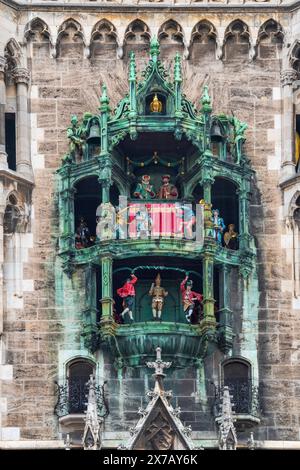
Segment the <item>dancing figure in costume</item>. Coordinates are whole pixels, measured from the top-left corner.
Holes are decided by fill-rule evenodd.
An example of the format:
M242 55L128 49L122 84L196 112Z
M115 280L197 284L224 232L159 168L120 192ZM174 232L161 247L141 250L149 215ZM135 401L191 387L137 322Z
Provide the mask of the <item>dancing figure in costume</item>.
M124 318L125 313L128 313L130 320L132 324L134 320L132 311L134 306L135 296L135 287L134 287L138 279L133 273L131 273L130 278L127 279L125 283L121 288L117 289L117 293L123 300L123 306L124 310L122 311L121 316Z
M193 313L196 301L201 302L202 302L203 298L202 294L196 292L191 290L192 288L192 284L193 284L191 280L188 280L188 275L186 275L185 279L181 282L180 287L180 288L182 299L184 313L186 317L187 322L190 323L191 321L191 317Z

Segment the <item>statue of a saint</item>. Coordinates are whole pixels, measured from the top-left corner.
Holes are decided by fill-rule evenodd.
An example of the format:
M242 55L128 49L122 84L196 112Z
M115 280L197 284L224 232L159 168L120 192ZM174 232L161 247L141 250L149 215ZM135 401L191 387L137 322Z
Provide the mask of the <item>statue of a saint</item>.
M148 175L143 175L140 183L138 183L133 195L135 198L144 199L151 199L155 198L155 192L153 187L154 186L150 184L150 176Z
M213 227L213 237L217 242L218 244L222 246L222 234L226 226L224 222L223 218L220 217L219 209L215 209L211 212L213 213L212 217Z
M163 109L163 107L162 103L158 98L156 92L151 103L150 104L150 112L153 113L161 113Z
M133 318L133 311L135 299L135 287L134 287L138 279L132 272L130 276L125 283L121 288L117 289L117 293L123 300L123 307L124 309L121 314L122 318L124 318L125 313L128 313L130 319L130 323L133 323L134 319Z
M175 185L171 184L170 181L170 175L163 175L162 178L162 185L159 190L157 194L157 198L162 199L177 199L178 197L178 191Z
M229 231L225 232L224 237L225 248L227 248L233 250L237 250L238 248L238 234L239 233L235 232L235 225L233 224L229 224L228 226L228 230Z
M188 275L186 275L185 279L181 282L180 287L180 288L182 299L184 313L186 317L187 322L190 323L191 321L191 317L193 313L195 306L195 302L198 301L199 303L202 302L203 298L202 294L192 291L192 287L193 283L192 280L188 280Z
M155 283L152 283L152 284L149 291L149 295L152 296L152 308L153 318L156 322L156 320L161 320L162 308L163 308L164 300L168 293L161 285L161 277L158 273L155 279Z

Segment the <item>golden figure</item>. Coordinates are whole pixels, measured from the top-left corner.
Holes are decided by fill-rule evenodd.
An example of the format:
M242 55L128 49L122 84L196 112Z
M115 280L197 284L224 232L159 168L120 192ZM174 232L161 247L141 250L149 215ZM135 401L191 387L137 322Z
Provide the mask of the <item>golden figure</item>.
M158 98L156 92L151 103L150 104L150 112L153 113L161 113L163 108L162 103Z
M237 236L238 238L238 234L239 233L235 232L235 225L233 224L229 224L228 227L229 230L224 234L224 238L225 248L236 250L238 249L238 241Z
M151 287L149 291L149 295L152 296L152 307L153 319L156 320L161 320L161 315L165 297L169 294L168 293L162 286L161 288L161 277L158 273L155 279L155 283L152 283Z

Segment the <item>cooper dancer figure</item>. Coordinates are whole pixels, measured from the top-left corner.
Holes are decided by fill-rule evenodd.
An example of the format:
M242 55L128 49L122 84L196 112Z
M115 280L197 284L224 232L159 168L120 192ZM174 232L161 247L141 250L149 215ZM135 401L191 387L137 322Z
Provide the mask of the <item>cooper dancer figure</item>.
M168 293L162 286L161 288L161 277L159 273L158 273L155 279L155 283L152 283L151 287L149 291L149 295L152 296L152 307L153 319L154 321L159 320L160 322L165 297L169 294Z
M196 292L191 290L192 288L192 284L193 284L191 280L188 280L188 275L186 275L185 279L181 282L180 287L182 298L183 307L184 313L186 317L187 322L190 323L191 321L191 317L193 313L196 301L201 302L202 302L203 298L202 294Z
M125 283L121 288L117 289L117 293L123 300L123 306L124 310L122 311L121 316L124 318L125 313L128 313L130 319L130 323L133 323L134 320L132 311L134 306L135 296L135 289L134 285L135 285L138 279L133 273L131 273L130 278L127 279Z

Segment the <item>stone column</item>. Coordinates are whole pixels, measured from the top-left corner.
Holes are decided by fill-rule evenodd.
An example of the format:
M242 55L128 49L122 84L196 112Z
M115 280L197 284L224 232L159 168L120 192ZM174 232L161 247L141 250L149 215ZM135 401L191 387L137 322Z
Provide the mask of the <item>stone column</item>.
M296 71L292 69L288 69L281 72L281 82L283 97L283 125L282 134L283 150L282 173L282 179L285 180L295 175L294 149L295 131L293 101L293 82L297 79L298 75Z
M203 260L203 299L204 319L202 323L208 325L206 326L214 327L216 324L214 309L214 302L215 304L214 295L214 278L213 274L214 266L214 247L207 244L204 249Z
M112 257L107 256L102 258L101 262L102 272L102 297L101 301L102 307L102 319L107 318L112 318Z
M30 155L30 143L28 103L28 87L30 76L28 70L20 67L16 67L13 72L13 75L16 83L17 89L17 139L16 148L17 172L30 179L32 179L32 171Z
M219 328L220 346L223 352L227 353L231 349L232 345L233 338L232 321L232 312L229 307L230 290L230 279L229 279L231 267L224 263L219 266Z
M8 167L7 159L7 155L5 147L5 115L6 93L5 76L4 71L6 62L4 57L0 56L0 169L7 169Z

